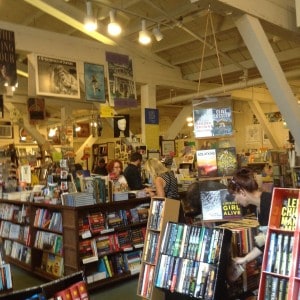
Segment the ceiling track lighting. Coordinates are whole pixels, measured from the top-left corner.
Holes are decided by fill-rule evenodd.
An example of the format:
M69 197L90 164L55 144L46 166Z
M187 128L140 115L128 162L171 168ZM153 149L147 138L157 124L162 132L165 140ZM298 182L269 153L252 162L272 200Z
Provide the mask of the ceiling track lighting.
M144 45L149 45L147 44L151 43L152 39L149 31L147 31L146 26L146 20L144 19L143 18L141 22L142 26L141 31L139 33L139 42Z
M122 29L119 23L117 22L116 21L115 16L116 12L115 10L111 10L109 13L110 21L107 28L108 33L113 36L117 36L121 34L122 30Z
M86 3L87 11L86 17L84 19L84 26L87 31L94 31L96 30L98 26L97 25L97 20L93 15L92 3L91 1L87 1Z
M153 34L157 42L161 41L163 39L163 35L160 30L160 26L158 23L157 27L154 27L152 31Z

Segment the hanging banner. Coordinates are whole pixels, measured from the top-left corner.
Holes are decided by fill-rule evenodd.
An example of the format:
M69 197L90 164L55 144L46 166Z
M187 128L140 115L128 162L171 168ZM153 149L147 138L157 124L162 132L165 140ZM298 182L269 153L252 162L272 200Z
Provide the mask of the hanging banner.
M17 83L16 59L15 48L15 41L14 32L1 29L0 30L0 84L2 85L7 84L10 86L15 86Z
M106 60L108 64L109 90L109 97L111 106L118 108L125 107L136 107L137 105L136 87L133 78L133 74L132 59L129 58L129 56L110 52L106 52Z

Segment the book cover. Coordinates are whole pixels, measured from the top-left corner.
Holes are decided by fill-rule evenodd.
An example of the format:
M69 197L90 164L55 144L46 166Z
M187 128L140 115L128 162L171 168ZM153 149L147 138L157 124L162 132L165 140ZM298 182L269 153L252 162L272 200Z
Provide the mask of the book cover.
M233 133L232 115L232 111L231 107L225 107L223 108L214 108L212 109L213 121L213 125L212 132L213 136L225 136L232 135Z
M298 202L299 202L297 198L290 198L292 197L283 200L283 202L281 212L280 228L287 230L295 230L296 226L297 219L298 213Z
M65 289L60 291L56 293L55 293L54 297L56 298L54 299L61 299L63 300L72 299L72 297L71 292L69 288L67 288Z
M80 294L78 288L77 284L74 284L69 287L69 288L71 295L72 298L70 299L75 300L81 300Z
M236 152L236 148L234 147L230 147L226 148L220 148L216 149L216 153L217 167L218 176L230 176L234 174L234 173L237 169L238 165Z
M197 163L198 177L212 177L217 176L217 164L216 153L216 149L210 149L206 150L200 150L196 151Z
M57 255L51 254L53 253L48 253L47 265L46 268L47 272L59 277L63 275L63 257Z
M275 250L277 240L277 236L275 232L272 232L270 236L269 246L268 251L268 258L266 267L266 271L268 272L272 272L274 267L276 255Z
M240 207L237 202L232 200L232 196L228 193L227 189L220 189L222 190L210 191L200 191L200 195L202 207L203 220L207 221L212 220L216 220L236 218L241 218L241 212Z

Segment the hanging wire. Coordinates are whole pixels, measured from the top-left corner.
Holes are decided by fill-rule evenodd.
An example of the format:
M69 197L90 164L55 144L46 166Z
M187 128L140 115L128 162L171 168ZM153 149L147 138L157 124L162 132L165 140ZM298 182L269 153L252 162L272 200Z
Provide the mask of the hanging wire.
M224 83L222 71L220 57L218 49L216 37L214 28L213 23L211 10L209 8L208 11L206 23L204 41L202 51L200 67L198 82L198 86L197 91L199 94L200 90L200 85L201 81L202 73L204 58L206 44L208 28L208 24L210 23L211 28L214 41L214 45L216 50L216 53L218 61L218 65L220 73L221 80L223 89L223 92L225 92L225 88Z

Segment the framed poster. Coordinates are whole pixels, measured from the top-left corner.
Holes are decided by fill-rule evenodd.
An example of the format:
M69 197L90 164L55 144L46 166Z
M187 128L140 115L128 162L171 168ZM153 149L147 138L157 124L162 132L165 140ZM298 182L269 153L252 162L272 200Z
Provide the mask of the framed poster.
M88 63L84 63L84 72L85 88L86 100L89 101L96 101L101 103L105 103L106 102L105 95L105 87L104 66L102 65L92 64Z
M74 98L79 99L80 97L79 79L78 76L77 63L73 61L69 61L61 59L56 58L46 57L38 55L36 63L36 80L37 94L41 95L68 98Z
M175 153L175 141L173 140L163 140L161 144L162 157L163 156L173 154Z

